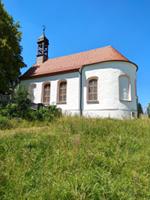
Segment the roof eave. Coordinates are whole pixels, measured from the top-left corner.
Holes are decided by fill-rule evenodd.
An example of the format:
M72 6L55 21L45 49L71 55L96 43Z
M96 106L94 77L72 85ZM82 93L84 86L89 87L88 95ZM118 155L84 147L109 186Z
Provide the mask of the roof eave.
M62 71L55 72L49 73L41 74L30 76L25 76L23 75L18 78L21 80L25 80L38 78L42 77L53 76L55 75L68 73L75 72L79 71L81 68L91 65L100 63L113 62L124 62L133 64L136 68L136 72L138 69L138 65L131 61L127 60L109 60L105 61L97 62L90 64L86 64L79 67L80 68L66 70Z
M72 73L73 72L78 72L79 70L82 66L81 67L76 69L72 69L68 70L55 72L42 74L31 76L20 76L19 79L22 80L26 80L38 78L43 77L52 76L60 74Z
M131 61L127 60L106 60L108 61L95 62L95 63L83 65L82 68L87 66L100 63L113 62L124 62L133 64L136 68L136 72L138 69L138 65Z

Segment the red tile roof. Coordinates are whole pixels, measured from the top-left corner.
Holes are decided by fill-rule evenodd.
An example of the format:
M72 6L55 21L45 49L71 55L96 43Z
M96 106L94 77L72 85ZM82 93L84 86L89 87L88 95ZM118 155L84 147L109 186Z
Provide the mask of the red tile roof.
M20 77L20 79L25 79L36 78L36 77L52 75L60 73L65 73L74 71L78 71L82 66L108 61L130 61L120 53L117 50L110 46L108 46L106 47L100 48L88 51L70 55L56 58L50 59L43 63L39 65L35 65L30 68L27 72Z

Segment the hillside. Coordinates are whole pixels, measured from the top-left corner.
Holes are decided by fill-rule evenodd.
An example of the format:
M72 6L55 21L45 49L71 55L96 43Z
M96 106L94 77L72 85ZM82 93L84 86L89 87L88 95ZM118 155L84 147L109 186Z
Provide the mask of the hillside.
M146 200L150 199L150 120L139 120L125 121L113 120L87 119L75 117L61 118L50 124L44 123L20 121L13 121L9 130L0 130L0 195L3 200L67 200Z

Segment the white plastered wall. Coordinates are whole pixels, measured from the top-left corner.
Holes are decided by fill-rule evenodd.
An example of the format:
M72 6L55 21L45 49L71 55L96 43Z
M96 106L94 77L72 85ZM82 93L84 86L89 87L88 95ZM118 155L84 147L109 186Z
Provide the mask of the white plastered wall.
M137 100L135 87L136 73L136 69L135 65L132 64L127 62L118 62L113 61L115 62L106 62L98 64L91 65L84 67L82 72L83 92L83 102L82 106L83 110L83 115L86 116L101 117L122 118L130 118L131 116L132 111L136 114L137 114ZM120 101L119 94L119 76L125 74L129 76L131 83L131 101ZM93 76L94 77L98 77L98 103L91 104L87 102L87 79Z
M42 101L42 87L43 83L48 82L50 82L51 87L50 92L50 104L52 105L56 105L57 103L57 85L59 80L66 80L67 82L67 99L66 104L58 104L57 107L61 108L64 113L73 115L75 114L79 114L79 72L75 72L73 73L61 74L59 75L44 77L21 81L21 84L26 86L27 88L32 84L36 84L36 88L34 90L34 103L41 103Z

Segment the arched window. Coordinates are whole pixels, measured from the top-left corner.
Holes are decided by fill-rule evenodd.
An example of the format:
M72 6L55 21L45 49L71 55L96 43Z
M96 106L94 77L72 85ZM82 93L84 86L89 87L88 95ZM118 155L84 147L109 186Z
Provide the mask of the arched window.
M50 104L50 83L47 83L43 84L43 104L48 105Z
M121 75L119 78L119 90L120 100L126 101L130 101L131 99L131 87L130 78L126 75Z
M59 81L58 84L58 103L63 104L67 103L66 102L66 98L67 88L67 81L63 80L65 81Z
M96 77L94 78L90 78L88 79L87 90L87 101L90 102L97 102L98 98L97 85L97 83L98 81Z

